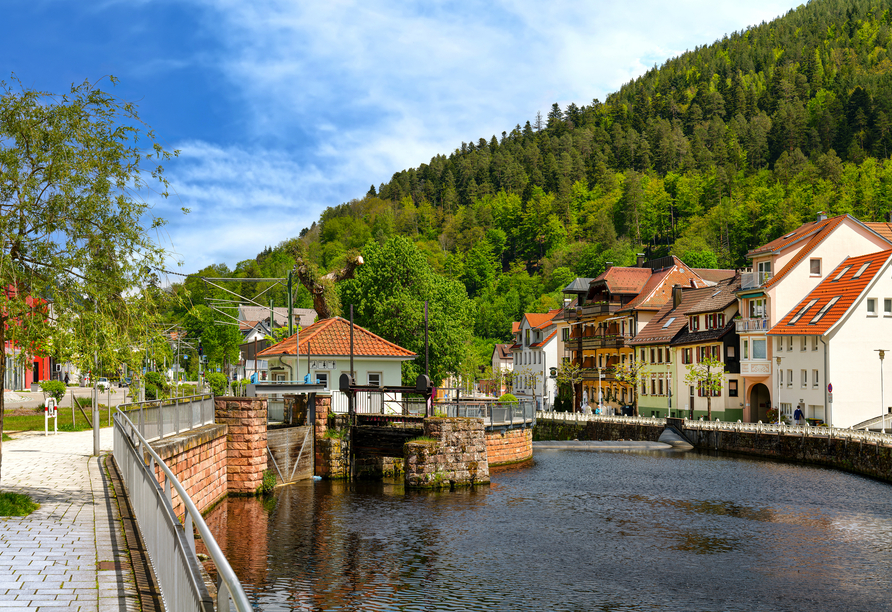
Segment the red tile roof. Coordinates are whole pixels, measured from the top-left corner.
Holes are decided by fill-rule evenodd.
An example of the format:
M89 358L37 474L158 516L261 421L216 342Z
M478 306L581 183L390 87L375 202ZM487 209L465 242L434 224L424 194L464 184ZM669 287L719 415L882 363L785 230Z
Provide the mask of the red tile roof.
M736 273L736 271L732 269L721 269L699 268L691 268L691 270L703 279L707 281L717 283L723 280L734 277Z
M847 215L842 215L820 221L808 222L779 238L753 249L747 253L747 257L751 257L762 254L777 252L792 244L813 236L825 229L830 225L837 226Z
M294 335L258 353L258 357L267 357L296 354L296 340L299 334L301 356L309 352L313 355L326 356L346 356L350 354L350 322L340 317L333 317L313 324ZM384 339L355 324L354 329L354 355L362 357L368 356L410 358L414 358L416 354Z
M769 331L769 335L822 335L842 317L858 299L883 267L887 265L892 253L892 249L885 251L846 259ZM817 322L811 323L817 313L836 298L836 300ZM853 278L863 265L870 264L858 278ZM848 268L840 278L835 280L845 268Z
M550 334L550 335L540 342L531 344L530 343L529 348L538 348L543 346L547 343L553 338L554 338L557 332L555 331Z
M629 294L636 295L641 292L651 275L653 270L646 268L624 267L614 266L609 269L594 279L591 283L592 286L603 285L613 294Z
M527 320L531 328L536 329L541 329L551 324L553 319L558 315L562 313L562 309L554 309L544 313L525 313L524 316Z
M892 223L884 222L865 222L864 225L891 242L892 242Z
M520 322L512 322L512 333L517 333L520 329Z
M629 341L629 345L634 346L668 343L687 327L688 321L688 312L695 309L702 301L710 300L719 288L715 287L698 288L682 287L682 300L676 308L671 298L636 336Z

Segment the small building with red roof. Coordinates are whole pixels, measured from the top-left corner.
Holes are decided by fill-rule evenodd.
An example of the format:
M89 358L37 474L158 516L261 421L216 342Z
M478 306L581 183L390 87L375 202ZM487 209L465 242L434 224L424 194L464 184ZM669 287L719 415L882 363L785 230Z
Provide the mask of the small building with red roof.
M511 350L513 356L511 368L513 372L512 393L520 399L529 399L537 401L540 410L552 405L556 395L555 381L550 377L550 369L559 367L559 342L557 321L562 315L562 309L554 309L544 313L525 313L521 320L512 324L515 340Z
M884 399L882 391L884 357L892 360L892 318L892 249L846 258L824 277L818 285L796 304L768 332L776 362L775 390L782 413L790 420L797 406L804 411L806 418L828 423L835 427L871 426L870 420L878 421L872 428L879 429L880 415L892 412L892 389ZM888 430L892 419L886 417L885 424ZM879 350L887 351L881 356Z
M258 353L257 359L268 359L268 381L303 381L309 373L309 382L324 384L332 396L333 411L346 411L346 400L338 390L339 375L350 372L350 322L341 317L333 317L316 322L284 340ZM402 385L402 362L414 360L417 354L395 344L355 324L353 334L354 380L356 384L377 387Z

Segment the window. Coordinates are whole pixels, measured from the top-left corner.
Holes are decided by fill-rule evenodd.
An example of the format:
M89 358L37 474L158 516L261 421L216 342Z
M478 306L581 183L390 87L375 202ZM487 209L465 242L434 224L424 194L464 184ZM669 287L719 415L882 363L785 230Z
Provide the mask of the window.
M848 265L848 266L843 267L837 275L833 278L832 282L836 282L840 280L845 274L847 272L851 269L852 265Z
M866 271L872 262L867 262L861 266L856 273L852 276L852 280L857 279Z
M647 395L646 390L646 381L642 381L641 384L641 394L643 395Z
M821 276L821 258L811 258L810 261L810 276Z
M753 354L752 358L762 360L767 359L767 341L764 339L752 339L752 348Z
M759 285L763 284L771 278L771 264L770 260L765 262L761 262L757 264L758 276Z
M743 359L748 360L749 358L749 342L746 338L743 341Z
M382 385L381 383L382 377L381 373L377 372L368 372L368 386L373 387L381 387Z
M784 383L784 373L782 369L778 370L779 381L779 385L782 387Z
M315 374L316 383L324 385L326 389L328 388L329 376L329 372L320 372L316 371Z
M783 350L783 337L777 335L776 340L776 351L782 352Z
M662 377L661 376L658 380L658 394L660 395L664 395L664 381Z
M807 349L807 337L803 335L804 336L800 336L801 340L800 344L801 346L800 350L802 351L806 351Z
M867 312L868 316L877 316L877 302L876 298L867 298Z
M682 350L682 364L692 364L692 349L687 348Z
M666 328L673 323L676 318L677 317L670 317L662 327L665 329Z
M809 324L816 324L841 298L841 296L835 296L826 304L825 304L811 320Z
M728 393L729 397L738 397L738 380L729 380L728 382L729 388Z
M651 363L655 363L655 359L656 349L652 348L650 350L650 359Z
M766 302L765 298L759 298L755 299L749 299L749 318L763 318L766 314Z
M801 371L801 387L803 388L807 388L808 381L808 377L807 370L803 369Z
M787 349L788 351L792 351L793 341L793 337L788 335L787 340Z
M886 297L884 300L883 312L885 317L892 317L892 299Z
M812 380L813 388L817 389L819 386L819 372L817 369L813 369L812 372Z
M789 389L793 386L793 382L792 369L788 369L787 372L787 385Z
M651 381L651 395L656 395L656 380L652 378Z
M812 350L814 351L818 350L818 336L812 336Z
M529 346L530 342L530 329L526 329L525 332L525 345L528 346Z
M726 358L729 359L734 359L736 351L734 346L732 345L728 345L726 349Z
M689 325L690 331L698 331L699 329L699 317L695 315L690 317L690 320Z
M786 325L793 325L819 300L815 299L812 299L796 312L796 313L790 320Z
M711 347L711 355L712 359L716 360L720 360L719 347L718 345L715 345Z
M667 347L665 355L666 359L666 363L671 363L671 350L668 348Z
M657 353L658 363L663 363L663 350L664 349L661 348L657 349Z
M569 328L563 328L562 331L562 340L566 342L567 341L568 341L570 336L569 332L570 332Z
M643 363L644 362L646 361L645 356L646 358L646 351L643 347L640 351L640 359Z

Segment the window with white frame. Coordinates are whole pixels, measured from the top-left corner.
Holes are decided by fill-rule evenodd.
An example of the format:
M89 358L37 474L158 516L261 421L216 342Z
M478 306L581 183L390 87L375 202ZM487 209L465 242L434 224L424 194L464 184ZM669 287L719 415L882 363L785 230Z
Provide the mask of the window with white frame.
M767 359L767 341L764 339L752 339L752 358L755 360L762 360Z
M800 346L800 350L803 351L807 350L807 337L803 335L801 338Z
M749 318L763 318L766 314L766 299L764 298L749 299Z
M784 383L784 373L782 369L778 369L779 383L780 386L782 387Z
M373 387L382 387L382 373L378 372L368 372L367 376L368 378L368 386Z
M787 373L787 385L789 389L793 386L793 376L792 374L793 370L788 368Z
M810 258L810 276L821 276L821 258Z
M322 372L316 371L314 375L316 383L324 385L327 390L329 381L329 372Z
M867 298L867 312L868 316L877 316L877 298Z
M883 311L884 317L892 317L892 298L884 298L883 305Z
M792 352L793 348L793 336L787 336L787 350Z
M812 350L814 351L818 350L818 336L812 336Z
M776 350L782 352L783 350L783 337L781 336L777 336L776 341Z
M803 388L807 388L808 384L808 375L807 370L803 369L801 371L801 387Z
M817 369L813 369L812 372L812 382L813 388L818 388L820 383L819 382L819 372Z

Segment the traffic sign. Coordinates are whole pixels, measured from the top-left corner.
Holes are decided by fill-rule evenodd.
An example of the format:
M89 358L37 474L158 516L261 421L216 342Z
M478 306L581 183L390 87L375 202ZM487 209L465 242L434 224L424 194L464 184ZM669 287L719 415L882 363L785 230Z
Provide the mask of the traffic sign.
M828 393L832 393L833 392L833 388L832 383L828 383L827 389Z

